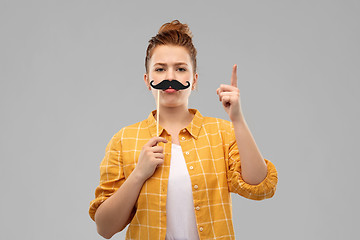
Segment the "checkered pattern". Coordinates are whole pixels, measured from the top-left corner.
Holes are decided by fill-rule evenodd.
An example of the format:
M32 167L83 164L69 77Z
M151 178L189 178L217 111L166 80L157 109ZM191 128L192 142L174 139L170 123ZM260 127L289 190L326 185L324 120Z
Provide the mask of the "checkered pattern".
M179 133L179 139L191 180L197 227L200 239L235 239L232 218L231 191L244 197L255 200L260 200L272 197L276 191L277 181L277 172L274 165L265 158L268 172L266 178L257 185L251 185L242 180L240 158L232 122L216 118L202 116L197 109L188 109L195 115L191 123ZM153 110L147 119L132 125L123 128L113 136L106 148L105 156L100 165L100 183L95 192L95 199L90 203L89 214L93 220L97 208L118 189L134 169L143 145L151 138L156 136L156 121L154 117L157 110ZM166 229L166 210L167 188L171 155L171 136L159 125L160 135L170 141L164 145L165 159L164 164L156 169L154 175L145 182L141 190L133 212L133 216L126 234L126 239L165 239Z

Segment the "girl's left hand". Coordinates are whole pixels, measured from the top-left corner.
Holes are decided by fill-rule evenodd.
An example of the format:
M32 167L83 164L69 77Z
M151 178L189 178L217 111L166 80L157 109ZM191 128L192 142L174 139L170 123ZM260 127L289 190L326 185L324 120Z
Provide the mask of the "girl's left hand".
M243 116L240 103L240 92L237 86L237 67L236 63L233 67L232 71L231 80L231 85L229 85L221 84L219 88L216 91L219 97L219 101L221 101L225 110L229 116L229 117L232 122L237 121L243 120Z

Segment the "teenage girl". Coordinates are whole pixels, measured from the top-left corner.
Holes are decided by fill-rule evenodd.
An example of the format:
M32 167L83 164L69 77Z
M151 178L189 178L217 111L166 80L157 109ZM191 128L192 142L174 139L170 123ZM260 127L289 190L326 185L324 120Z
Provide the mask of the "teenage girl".
M113 136L106 148L105 156L100 165L100 183L95 192L95 198L90 204L89 214L96 223L98 233L105 238L110 238L130 224L126 233L126 239L235 239L232 217L231 191L252 200L260 200L273 197L277 184L277 172L273 164L262 156L248 127L241 109L240 92L237 86L236 64L233 66L232 75L227 84L221 84L216 92L223 107L231 121L201 115L197 109L188 109L188 101L191 91L195 89L198 79L196 59L197 52L192 42L192 35L187 25L175 20L162 26L157 35L151 38L146 52L144 82L157 100L159 90L159 122L156 110L150 113L147 119L123 128ZM170 87L162 90L153 89L152 85L157 85L164 80L177 81L185 86L190 82L190 87L179 90Z

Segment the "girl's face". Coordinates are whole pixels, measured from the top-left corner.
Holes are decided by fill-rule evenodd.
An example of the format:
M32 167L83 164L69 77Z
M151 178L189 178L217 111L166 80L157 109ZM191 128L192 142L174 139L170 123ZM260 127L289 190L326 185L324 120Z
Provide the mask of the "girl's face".
M188 99L192 90L197 82L198 74L193 72L192 62L189 54L185 47L168 45L162 45L156 47L153 51L152 57L150 59L148 69L148 73L144 75L144 80L149 90L151 90L156 100L157 98L157 91L160 91L160 105L167 107L177 107L183 105L188 105ZM153 86L164 80L174 80L175 79L187 86L186 81L190 82L190 87L186 89L173 92L166 92L162 90L153 89L150 85L150 83L153 79Z

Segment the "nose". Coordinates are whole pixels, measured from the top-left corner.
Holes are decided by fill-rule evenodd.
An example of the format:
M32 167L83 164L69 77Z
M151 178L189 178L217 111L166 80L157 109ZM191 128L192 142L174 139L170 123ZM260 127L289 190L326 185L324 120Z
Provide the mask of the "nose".
M176 79L175 73L174 69L170 67L166 72L166 79L170 81Z

